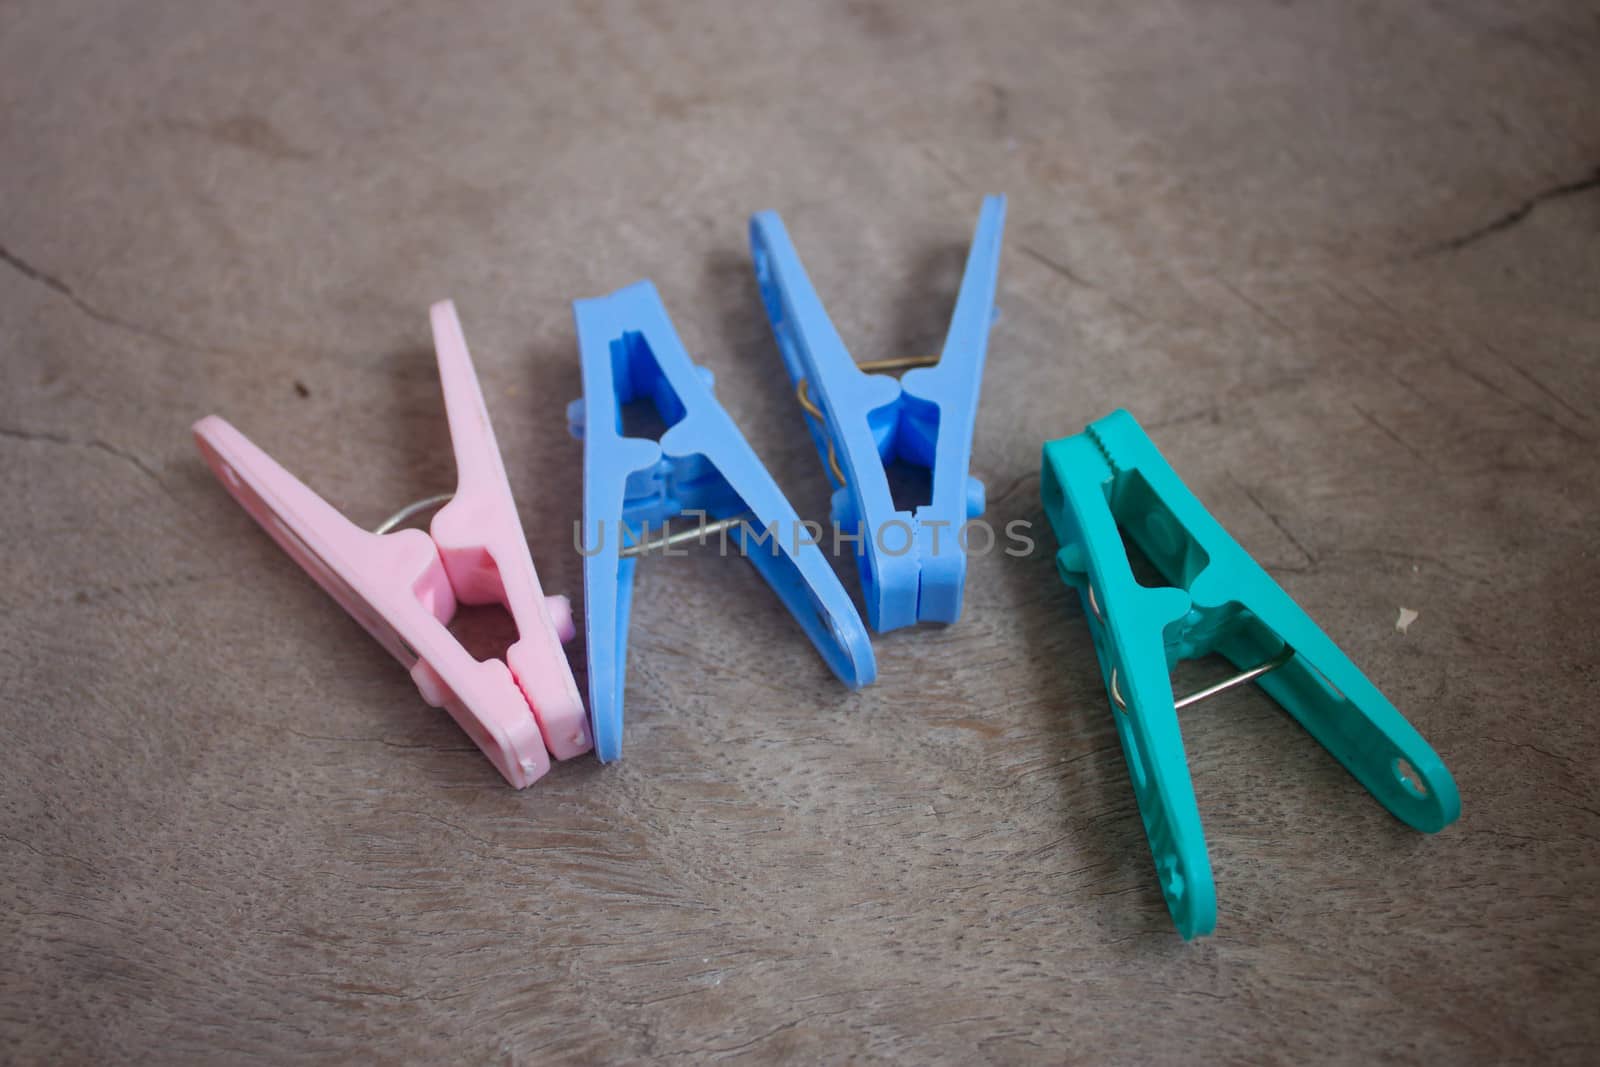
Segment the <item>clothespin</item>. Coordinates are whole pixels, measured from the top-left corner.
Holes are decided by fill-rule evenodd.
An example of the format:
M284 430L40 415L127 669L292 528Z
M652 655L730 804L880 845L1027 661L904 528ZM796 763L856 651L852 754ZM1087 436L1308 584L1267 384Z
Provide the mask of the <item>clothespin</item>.
M1043 449L1041 499L1061 547L1056 559L1060 575L1082 598L1165 900L1184 938L1210 933L1215 927L1216 903L1213 878L1176 712L1220 691L1255 681L1329 751L1395 816L1418 830L1435 833L1459 817L1457 785L1437 754L1341 650L1208 513L1174 472L1133 417L1121 409L1089 425L1083 434L1048 442ZM1175 701L1169 670L1177 661L1220 652L1241 673ZM1135 578L1125 541L1146 557L1165 585L1154 586Z
M627 630L637 556L689 540L729 534L787 606L838 677L854 689L875 679L875 663L866 630L842 585L793 508L713 393L711 372L691 362L652 283L642 281L604 297L574 302L585 395L568 408L572 433L584 440L585 626L592 721L598 757L605 762L620 757ZM668 428L655 440L623 434L622 404L650 400ZM685 513L698 514L700 525L646 541L643 531Z
M940 355L855 363L823 307L776 212L764 212L752 217L750 237L756 276L777 342L833 487L832 518L839 528L860 534L857 557L869 623L881 633L924 621L955 622L961 613L966 566L963 526L985 510L984 483L969 475L972 438L994 301L1005 212L1003 195L984 199L948 333ZM912 511L897 510L885 465L897 459L931 469L931 499ZM910 368L899 381L877 372Z
M445 708L514 788L526 787L549 770L549 753L567 760L592 747L580 696L561 644L575 634L567 597L544 597L520 523L486 408L452 302L434 304L431 315L441 381L458 473L456 493L410 504L371 533L354 525L223 419L208 415L192 428L200 451L226 488L275 541L405 667L427 704ZM512 616L519 635L502 660L477 661L446 628L459 604L501 603ZM442 503L427 533L414 529L387 532L415 513Z

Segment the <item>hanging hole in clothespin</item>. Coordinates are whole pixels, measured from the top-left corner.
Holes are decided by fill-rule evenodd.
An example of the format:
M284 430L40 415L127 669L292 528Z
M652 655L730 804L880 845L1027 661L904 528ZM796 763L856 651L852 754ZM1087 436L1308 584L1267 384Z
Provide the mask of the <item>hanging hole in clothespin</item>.
M1425 782L1410 762L1405 757L1396 757L1392 764L1393 770L1396 777L1404 786L1419 798L1425 798L1428 794L1428 789Z

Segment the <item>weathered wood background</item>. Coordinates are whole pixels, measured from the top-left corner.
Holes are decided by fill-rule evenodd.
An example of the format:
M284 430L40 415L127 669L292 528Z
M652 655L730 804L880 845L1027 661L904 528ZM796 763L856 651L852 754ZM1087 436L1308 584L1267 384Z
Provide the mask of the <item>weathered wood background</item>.
M1592 4L1189 2L633 5L119 2L16 0L0 8L0 523L5 549L0 665L0 1058L18 1062L891 1060L952 1063L1077 1060L1593 1061L1600 1038L1600 739L1594 713L1600 590L1600 21ZM749 566L705 556L644 565L633 629L626 759L563 765L528 792L511 792L443 714L233 504L196 458L188 423L219 411L359 522L453 483L426 318L430 300L457 298L547 589L577 593L580 454L562 419L579 379L569 300L653 277L691 350L803 514L825 516L825 486L757 301L744 236L751 211L778 208L857 358L926 352L940 339L981 193L1011 194L1002 283L974 459L994 520L1037 519L1037 450L1118 405L1134 410L1210 508L1382 686L1454 768L1465 803L1461 823L1432 839L1402 828L1257 691L1235 692L1186 716L1186 737L1216 869L1222 919L1214 938L1184 945L1165 914L1080 611L1041 554L976 563L961 624L878 639L881 684L852 696L836 683Z

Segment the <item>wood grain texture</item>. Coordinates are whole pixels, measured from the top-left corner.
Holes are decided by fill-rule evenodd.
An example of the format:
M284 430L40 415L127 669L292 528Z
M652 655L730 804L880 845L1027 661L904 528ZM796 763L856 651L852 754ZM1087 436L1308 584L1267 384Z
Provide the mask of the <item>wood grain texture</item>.
M0 645L0 1059L18 1063L772 1061L1593 1062L1600 1045L1600 740L1593 709L1600 598L1600 25L1590 4L1047 3L533 4L18 0L0 7L0 523L6 558ZM451 463L425 319L430 300L457 298L547 590L579 592L580 454L561 418L580 383L568 302L651 276L697 360L803 514L826 515L825 486L759 307L743 233L750 212L777 207L857 358L926 352L940 339L981 193L1011 194L1000 300L974 453L994 521L1039 520L1038 447L1119 405L1134 411L1207 505L1400 706L1456 772L1462 822L1432 839L1403 829L1257 691L1235 691L1185 716L1185 735L1216 869L1221 917L1216 937L1183 945L1165 914L1080 611L1040 554L976 562L962 623L879 638L880 684L846 694L748 566L711 557L647 561L637 589L624 761L562 765L530 791L509 791L468 742L211 481L187 437L194 417L220 412L359 522L451 485ZM477 616L464 625L487 643L504 627Z

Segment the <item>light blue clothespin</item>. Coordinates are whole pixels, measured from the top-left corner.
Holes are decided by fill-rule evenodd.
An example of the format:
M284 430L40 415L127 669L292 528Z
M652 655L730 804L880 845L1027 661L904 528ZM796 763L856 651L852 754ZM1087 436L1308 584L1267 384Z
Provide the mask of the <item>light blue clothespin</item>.
M591 719L598 758L613 761L621 755L626 642L636 557L646 551L688 540L724 536L753 562L793 614L834 672L851 688L871 684L876 674L869 637L853 604L812 537L802 537L798 515L712 392L712 374L690 362L653 284L645 280L604 297L574 302L585 395L567 410L571 431L584 440L584 486L585 622ZM636 400L651 400L667 428L657 441L623 434L621 406ZM643 532L684 513L698 514L701 524L647 541Z
M985 510L984 484L968 474L982 371L991 327L1005 211L1004 196L989 196L983 203L949 330L938 360L904 359L854 363L806 274L778 214L764 211L749 224L752 255L762 297L780 349L833 485L832 518L840 530L860 534L858 562L869 623L881 633L923 621L954 622L960 616L966 567L962 527ZM931 501L911 511L896 510L884 464L897 459L931 469ZM900 380L868 372L913 366Z
M1060 576L1081 595L1166 902L1185 939L1212 932L1217 903L1211 869L1179 727L1178 710L1235 685L1256 681L1393 814L1416 829L1435 833L1458 818L1461 803L1455 782L1437 754L1337 646L1209 514L1169 466L1131 414L1119 410L1089 425L1082 434L1046 443L1040 494L1061 548L1056 558ZM1222 653L1241 673L1175 701L1169 671L1179 660ZM1152 587L1135 579L1124 538L1146 557L1167 585Z

